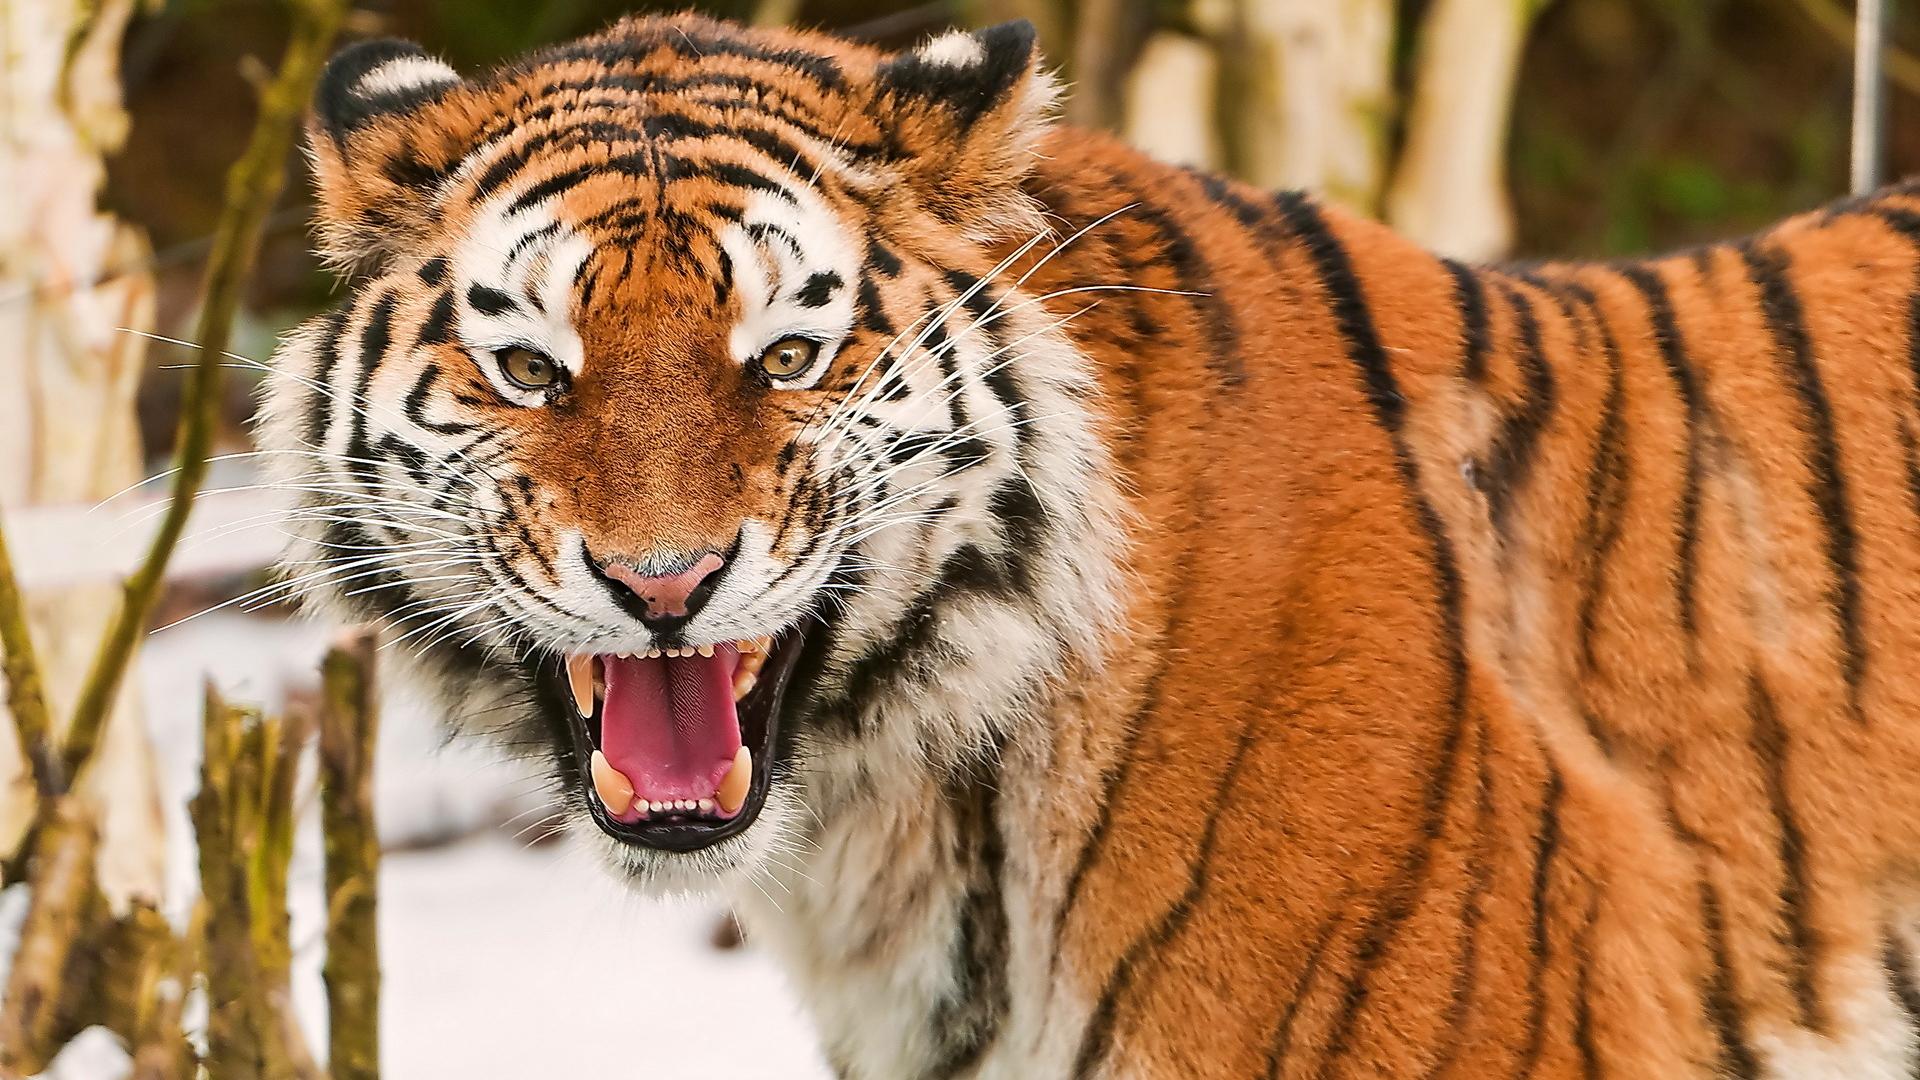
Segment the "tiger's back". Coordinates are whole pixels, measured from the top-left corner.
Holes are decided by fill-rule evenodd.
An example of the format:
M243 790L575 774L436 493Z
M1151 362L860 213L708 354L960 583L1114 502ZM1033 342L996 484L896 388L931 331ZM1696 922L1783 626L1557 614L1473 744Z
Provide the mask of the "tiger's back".
M1134 566L1153 585L1132 609L1154 656L1111 707L1130 735L1102 774L1100 810L1066 872L1059 940L1090 1006L1073 1073L1154 1065L1175 1076L1906 1076L1920 1066L1912 878L1920 723L1904 661L1920 643L1920 372L1915 303L1920 202L1901 189L1794 220L1758 237L1641 263L1470 268L1425 255L1380 227L1288 194L1272 197L1136 161L1112 166L1127 199L1146 198L1136 246L1176 269L1166 286L1207 295L1143 300L1082 332L1109 388L1146 524ZM1121 200L1044 180L1049 207L1078 222ZM1129 320L1171 328L1151 357L1124 341ZM1084 171L1088 147L1050 151Z

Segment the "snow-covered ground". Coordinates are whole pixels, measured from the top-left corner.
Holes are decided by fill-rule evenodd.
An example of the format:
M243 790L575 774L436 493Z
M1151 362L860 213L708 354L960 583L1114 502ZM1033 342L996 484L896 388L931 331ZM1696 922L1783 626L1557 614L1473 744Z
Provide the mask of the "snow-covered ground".
M383 1066L392 1080L521 1080L570 1077L807 1080L827 1075L804 1017L768 957L750 948L720 953L709 942L720 909L706 904L668 904L632 896L566 843L532 846L514 833L542 816L529 778L471 747L445 746L435 716L397 692L384 712L377 787L383 835L405 845L464 833L458 842L395 852L385 859L379 901L383 961ZM191 896L191 840L183 807L196 781L199 681L210 675L231 697L275 707L289 687L312 684L327 634L321 627L219 613L162 632L151 639L141 661L147 720L162 758L178 899ZM296 994L316 1046L323 1049L318 914L320 871L315 830L307 829L293 869Z

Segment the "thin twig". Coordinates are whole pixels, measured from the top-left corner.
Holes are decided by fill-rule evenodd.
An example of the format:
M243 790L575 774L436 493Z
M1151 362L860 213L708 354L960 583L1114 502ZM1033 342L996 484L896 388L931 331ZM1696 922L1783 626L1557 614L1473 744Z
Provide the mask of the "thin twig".
M170 557L185 527L207 467L207 459L217 425L222 360L244 287L257 254L263 223L284 184L285 168L297 126L348 7L347 0L305 0L295 5L294 28L278 74L262 94L259 113L246 151L228 172L225 203L207 267L202 311L194 339L202 347L188 380L177 438L171 499L142 564L125 583L123 599L84 681L68 732L63 758L68 776L75 775L92 754L136 644L150 616Z
M0 529L0 653L0 666L7 683L7 709L13 719L23 756L30 765L42 800L63 790L63 780L51 750L51 715L45 698L41 670L35 655L24 599L14 572L3 529Z

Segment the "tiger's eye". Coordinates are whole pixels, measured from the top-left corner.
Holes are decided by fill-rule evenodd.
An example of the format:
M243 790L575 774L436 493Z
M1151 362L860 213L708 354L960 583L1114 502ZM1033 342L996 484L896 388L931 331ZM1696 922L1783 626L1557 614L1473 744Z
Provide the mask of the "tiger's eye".
M495 355L502 372L511 383L523 389L536 390L552 388L559 380L560 372L558 366L551 358L529 349L516 346L498 350Z
M778 378L790 378L806 370L818 355L820 346L816 341L800 337L787 337L768 347L758 358L758 365L765 374Z

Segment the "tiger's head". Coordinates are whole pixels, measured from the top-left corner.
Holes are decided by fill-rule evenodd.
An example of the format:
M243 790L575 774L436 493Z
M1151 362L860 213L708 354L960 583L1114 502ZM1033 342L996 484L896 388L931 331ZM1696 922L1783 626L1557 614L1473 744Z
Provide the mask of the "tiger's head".
M637 19L472 79L402 42L361 43L337 55L322 78L310 131L323 254L351 274L347 300L289 336L268 379L261 438L299 499L289 585L344 617L382 621L461 721L548 757L578 824L642 882L679 889L757 870L847 791L990 753L1046 678L1091 654L1112 604L1117 528L1086 361L1061 327L1071 312L1023 289L1019 271L1062 242L1022 189L1053 94L1025 23L945 36L905 53L685 16Z

